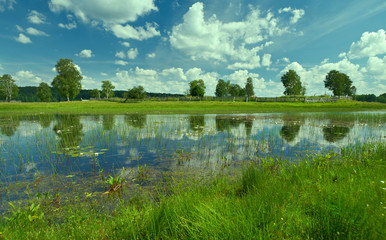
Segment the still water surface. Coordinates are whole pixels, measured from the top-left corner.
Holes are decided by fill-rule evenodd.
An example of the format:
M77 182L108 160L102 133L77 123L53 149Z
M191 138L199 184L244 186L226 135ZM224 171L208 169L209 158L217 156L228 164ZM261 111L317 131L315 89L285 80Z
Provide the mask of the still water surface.
M111 115L45 115L23 116L0 116L0 163L1 191L13 184L21 183L30 184L49 177L43 189L35 189L35 191L42 191L56 187L56 191L63 191L63 183L68 180L94 178L102 173L106 176L115 174L123 169L133 171L146 165L155 175L184 168L191 172L208 172L221 171L225 168L261 158L270 157L274 158L299 159L307 155L333 151L339 153L341 147L351 147L356 144L371 141L386 141L386 112L376 112L374 113L325 113L279 114L199 115L145 115L141 114ZM91 187L90 191L101 189Z

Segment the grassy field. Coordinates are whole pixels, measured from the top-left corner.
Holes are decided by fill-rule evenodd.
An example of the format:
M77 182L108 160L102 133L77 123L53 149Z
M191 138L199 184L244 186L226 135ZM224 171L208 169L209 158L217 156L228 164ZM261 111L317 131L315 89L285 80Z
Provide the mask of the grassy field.
M95 201L92 196L88 198L74 198L72 202L62 206L55 200L42 197L31 197L24 206L15 204L11 211L0 218L0 239L382 239L385 235L385 211L386 202L385 165L386 147L385 143L368 143L364 145L342 149L340 154L331 154L307 157L294 164L281 160L266 159L254 162L244 167L240 173L232 177L227 173L227 169L221 174L208 179L192 178L183 180L165 179L151 196L144 192L128 201L119 200L118 196L106 197L105 201L115 201L118 206L114 209L107 209L105 204Z
M386 110L386 104L378 103L371 103L351 101L342 101L335 103L276 103L234 102L180 102L176 101L164 102L159 102L147 101L135 103L125 103L101 101L92 101L74 102L44 103L0 103L0 114L25 114L48 113L75 113L90 114L113 113L117 114L128 113L164 114L181 113L189 114L190 113L259 113L282 112L323 112L346 111L361 111Z

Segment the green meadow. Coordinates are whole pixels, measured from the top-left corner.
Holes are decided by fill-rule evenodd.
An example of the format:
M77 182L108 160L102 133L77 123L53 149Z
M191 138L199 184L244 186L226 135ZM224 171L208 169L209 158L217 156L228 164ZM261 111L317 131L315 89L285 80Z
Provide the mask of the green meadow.
M127 103L103 101L90 101L76 102L37 103L0 103L0 113L30 114L39 113L80 113L84 114L103 113L143 113L147 114L168 113L260 113L283 112L336 112L359 111L386 110L386 104L371 102L343 101L339 101L335 103L267 103L245 102L220 102L202 101L193 102L165 101L161 102L151 101L145 101L133 103Z

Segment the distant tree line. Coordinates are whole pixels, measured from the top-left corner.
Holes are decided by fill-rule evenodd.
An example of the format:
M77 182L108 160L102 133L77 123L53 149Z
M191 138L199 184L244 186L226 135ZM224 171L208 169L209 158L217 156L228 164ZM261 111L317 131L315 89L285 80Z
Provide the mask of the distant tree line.
M83 79L78 69L71 59L59 59L54 67L57 73L50 86L43 81L38 87L18 87L11 75L7 74L0 76L0 98L7 101L18 100L26 102L31 102L40 101L44 102L57 101L69 101L73 99L77 100L94 98L99 99L103 98L108 100L114 96L126 99L143 99L147 97L178 97L183 95L177 94L147 93L142 86L135 86L127 91L114 91L115 87L112 82L108 80L102 81L101 90L96 88L91 90L82 90L81 80ZM356 95L356 87L352 85L352 82L349 76L336 70L331 70L326 76L324 82L325 88L332 91L334 96L353 96L355 100L372 102L376 101L386 103L386 94L381 94L378 98L374 94L360 95ZM216 97L241 97L239 96L251 97L255 95L253 83L253 79L250 77L246 79L244 87L219 78L215 92ZM306 89L302 83L300 77L295 71L291 69L281 76L281 81L285 89L283 94L288 96L299 95L305 95ZM202 79L190 81L187 95L199 97L204 97L206 86Z
M375 102L386 103L386 93L382 93L384 94L380 94L377 98L377 96L373 94L368 94L356 95L354 98L354 100L365 102Z
M39 98L37 94L38 90L38 86L27 86L25 87L18 87L19 91L18 95L15 99L13 98L11 99L24 102L44 102ZM94 98L93 91L95 90L87 89L82 89L79 94L72 100L79 101L83 99L87 99ZM156 98L177 97L182 97L185 95L181 94L158 93L146 92L146 97ZM52 87L50 87L51 92L52 96L50 101L53 102L66 101L65 97L61 97L59 93ZM128 91L126 90L114 90L114 97L121 98L125 98ZM3 97L2 99L6 100Z
M233 84L228 80L226 83L223 79L219 79L217 85L216 84L215 96L218 97L224 97L233 96L231 97L247 96L249 97L254 96L254 91L253 82L251 77L250 77L246 79L245 87L243 88L237 84Z

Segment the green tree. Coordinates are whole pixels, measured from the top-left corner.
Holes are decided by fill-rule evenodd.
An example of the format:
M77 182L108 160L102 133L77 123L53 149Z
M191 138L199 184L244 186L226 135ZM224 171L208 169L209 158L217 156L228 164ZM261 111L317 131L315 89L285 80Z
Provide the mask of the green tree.
M133 87L131 90L130 88L126 94L126 98L124 102L125 102L129 99L144 99L147 95L147 94L142 86L137 86L139 87Z
M78 95L81 89L81 81L83 77L80 74L80 73L71 59L60 59L55 66L56 70L58 74L53 80L51 84L58 91L61 96L66 98L68 102L69 101L74 98Z
M12 76L8 74L4 74L1 78L0 76L0 98L3 99L4 99L9 102L13 99L11 98L16 98L18 95L19 90L16 84L14 79L12 79Z
M304 86L303 88L301 81L300 80L300 76L293 70L288 70L281 78L281 80L285 89L284 94L285 95L305 95L306 90Z
M229 93L232 97L245 96L246 94L245 89L241 88L238 84L230 84L229 87Z
M384 94L380 94L377 99L378 99L378 102L385 103L386 103L386 93L382 93Z
M251 77L248 77L247 81L245 85L245 95L248 95L246 96L250 97L254 95L254 92L253 81Z
M205 93L205 88L206 88L203 80L201 79L197 80L195 80L190 82L190 95L192 96L196 96L203 97Z
M97 89L93 89L90 94L92 98L94 98L100 100L101 95L99 90Z
M216 84L216 89L215 93L216 97L224 97L229 95L229 89L228 89L230 85L230 81L226 82L222 79L219 79L217 85Z
M115 85L114 87L111 82L107 80L106 81L102 81L102 96L108 99L114 95L113 89L115 89Z
M349 76L336 70L331 70L326 76L324 83L326 88L332 91L335 97L336 96L351 96L356 93L356 89L353 85L352 87L352 82L349 77Z
M44 82L41 82L37 90L37 95L41 101L46 102L50 102L51 100L52 95L51 90L48 84Z

